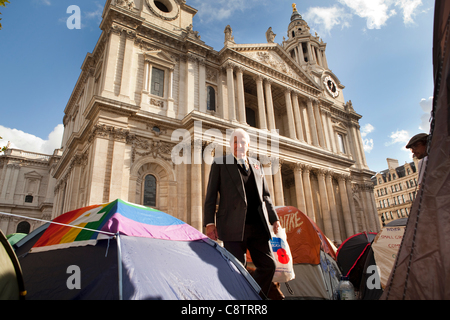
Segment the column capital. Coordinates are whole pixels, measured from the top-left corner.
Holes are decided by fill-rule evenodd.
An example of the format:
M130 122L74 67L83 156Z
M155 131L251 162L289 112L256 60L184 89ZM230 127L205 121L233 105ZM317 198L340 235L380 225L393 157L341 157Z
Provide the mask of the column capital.
M226 70L231 70L229 69L233 70L236 66L236 64L234 62L228 61L224 63L223 66Z
M245 68L243 66L239 65L235 65L234 68L236 73L238 74L242 74L244 72Z
M263 75L259 74L254 74L253 76L253 80L255 80L257 82L263 82L263 81L265 77Z
M265 77L263 77L264 83L269 85L271 86L274 82L272 79Z

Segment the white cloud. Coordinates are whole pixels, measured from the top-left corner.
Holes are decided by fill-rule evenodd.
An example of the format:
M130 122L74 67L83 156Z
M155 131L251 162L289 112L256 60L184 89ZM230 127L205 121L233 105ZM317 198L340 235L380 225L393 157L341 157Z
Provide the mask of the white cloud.
M96 19L96 21L100 23L102 19L103 7L102 5L97 2L95 2L96 8L94 11L89 11L84 14L85 18L88 19Z
M371 124L367 124L363 126L361 130L361 135L362 137L366 137L367 135L368 134L374 131L375 129Z
M366 136L375 130L375 128L370 124L365 124L361 129L361 135L363 139L363 147L365 152L370 153L374 147L374 143L373 139L365 138Z
M62 124L58 124L54 129L48 136L47 140L42 139L34 135L24 132L20 130L8 128L0 125L0 136L3 138L0 142L0 148L8 144L8 141L10 141L10 148L45 154L53 154L54 150L61 147L62 137L64 128Z
M429 132L430 130L430 123L431 113L432 109L433 97L429 97L428 99L422 99L420 103L419 103L422 109L422 110L426 113L421 116L421 123L419 127L419 129L425 132Z
M374 147L374 143L373 139L363 139L363 147L365 152L370 153Z
M386 21L391 17L395 16L397 13L396 9L399 9L403 14L403 19L405 24L409 24L414 22L413 18L417 13L418 9L422 4L422 0L339 0L340 3L350 8L354 14L358 15L359 17L367 19L367 29L379 29L386 24Z
M385 143L385 146L390 146L396 144L401 144L401 150L405 151L409 151L403 147L407 144L410 138L410 134L405 130L397 130L396 132L392 132L390 136L389 137L391 140Z
M309 8L303 17L305 21L312 25L318 26L317 28L319 33L330 34L330 31L336 26L340 26L342 30L342 28L350 26L349 20L351 20L352 16L351 14L345 12L344 8L334 6L329 8L319 7L315 7Z
M352 9L354 13L362 18L367 19L367 29L380 29L386 22L390 17L396 14L395 10L389 9L389 5L393 2L390 0L339 0L339 2L347 6Z
M403 10L403 14L404 22L406 24L414 23L413 17L416 15L417 8L421 5L422 5L422 1L420 0L397 0L395 5L399 6Z

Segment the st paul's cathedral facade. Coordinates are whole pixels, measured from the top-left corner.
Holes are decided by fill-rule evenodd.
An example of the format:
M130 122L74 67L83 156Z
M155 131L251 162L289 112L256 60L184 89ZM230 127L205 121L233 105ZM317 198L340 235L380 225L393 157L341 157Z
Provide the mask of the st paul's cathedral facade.
M49 219L79 207L109 202L119 198L130 202L156 208L187 222L202 231L203 205L212 157L230 152L228 138L232 129L243 128L251 137L250 156L258 159L264 167L273 202L277 206L294 206L312 218L328 237L338 243L359 231L379 231L379 226L371 179L374 174L366 164L359 123L360 116L343 96L344 86L329 68L326 56L326 44L316 35L311 34L309 26L294 5L290 21L286 21L287 35L279 45L271 29L260 31L266 34L267 43L240 44L235 42L231 25L226 27L223 34L224 47L218 52L203 42L192 21L197 11L182 0L107 0L100 26L102 33L92 53L88 53L83 63L81 73L65 109L62 153L52 161L47 178L42 171L39 175L46 190L35 190L38 206L40 193L47 203L45 219ZM0 188L11 188L11 184L20 185L15 179L26 179L6 153L0 166ZM9 197L11 204L24 201L26 193L16 196L0 190L0 196ZM7 173L8 169L17 170L17 174ZM1 202L2 211L9 210ZM35 212L33 217L42 218Z

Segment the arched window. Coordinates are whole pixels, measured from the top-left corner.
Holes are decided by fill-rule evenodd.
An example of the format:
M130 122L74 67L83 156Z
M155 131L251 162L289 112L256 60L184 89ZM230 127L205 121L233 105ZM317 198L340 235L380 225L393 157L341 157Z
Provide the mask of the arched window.
M216 101L215 90L212 86L208 86L207 89L207 110L212 111L216 111Z
M28 222L24 221L23 221L19 223L17 227L16 232L19 233L29 234L30 230L30 224Z
M143 195L144 193L143 201L143 205L145 206L152 207L156 207L157 182L156 177L152 175L148 175L145 177L144 186L144 190Z

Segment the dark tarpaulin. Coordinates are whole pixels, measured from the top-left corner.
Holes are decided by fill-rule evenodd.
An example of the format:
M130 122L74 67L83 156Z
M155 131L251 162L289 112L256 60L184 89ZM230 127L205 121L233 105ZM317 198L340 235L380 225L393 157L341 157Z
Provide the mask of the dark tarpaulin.
M194 241L175 241L145 238L129 237L121 237L124 285L123 290L123 299L128 300L146 300L150 299L179 300L260 300L258 293L251 287L246 279L231 261L227 261L218 250L202 240Z
M22 268L27 291L27 300L115 300L119 299L118 290L118 272L117 243L113 238L108 245L108 240L99 240L96 246L90 246L76 247L50 251L26 254L19 258ZM78 266L80 271L81 289L69 289L67 282L74 284L71 277L75 273L68 268L71 266Z
M402 299L450 299L450 137L450 102L449 98L450 84L449 36L450 0L436 0L435 7L433 48L434 92L432 118L429 142L429 155L422 185L413 204L397 259L381 299L397 300Z
M260 300L258 293L249 283L245 276L237 269L234 263L225 258L221 251L202 240L194 241L176 241L124 236L121 237L123 299L130 300ZM32 253L22 253L20 259L28 292L27 299L32 300L119 300L117 240L99 240L96 246L84 246ZM80 289L70 289L66 282L73 283L69 266L78 266L80 271ZM21 250L26 251L25 245Z

